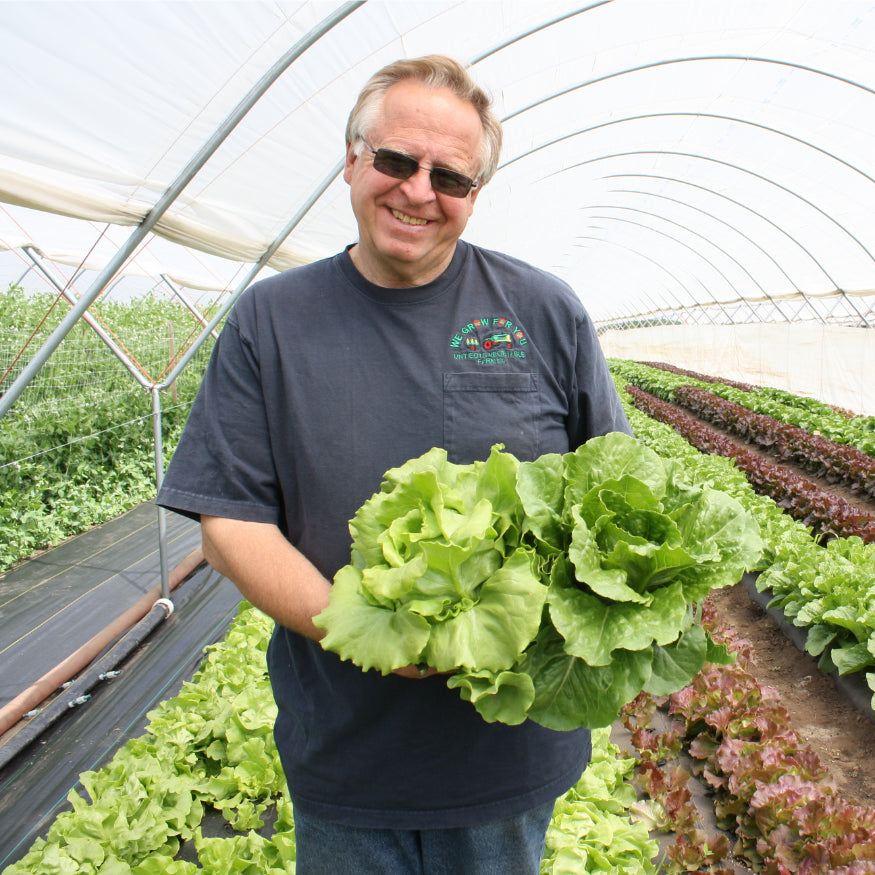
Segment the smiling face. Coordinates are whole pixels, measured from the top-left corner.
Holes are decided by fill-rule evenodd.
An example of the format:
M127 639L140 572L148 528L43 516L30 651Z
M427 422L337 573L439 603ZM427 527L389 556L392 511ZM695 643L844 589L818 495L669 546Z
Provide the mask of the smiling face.
M377 121L366 135L371 148L388 148L418 159L421 168L407 180L397 180L381 173L373 168L373 154L366 149L357 157L353 143L348 147L344 175L351 188L351 202L359 228L359 242L349 251L355 265L368 280L385 287L401 288L422 285L439 276L450 262L458 240L470 217L479 188L473 188L465 198L455 198L433 191L427 168L438 166L456 170L472 178L477 176L482 129L477 110L445 88L431 89L412 79L392 85L385 93Z

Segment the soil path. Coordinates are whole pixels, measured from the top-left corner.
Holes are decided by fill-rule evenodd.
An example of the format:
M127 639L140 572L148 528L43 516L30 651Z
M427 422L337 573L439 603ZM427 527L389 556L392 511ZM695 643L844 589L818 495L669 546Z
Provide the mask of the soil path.
M790 723L802 741L816 753L846 801L875 808L875 723L838 690L831 676L821 673L813 658L798 650L770 616L752 599L742 583L732 587L713 592L710 598L721 621L752 643L756 661L752 670L759 684L777 689L783 705L790 714Z
M751 598L745 586L741 584L713 592L711 598L721 620L751 642L756 658L754 673L759 683L777 690L784 706L791 715L791 724L801 738L818 756L846 801L875 808L875 722L837 688L832 677L821 672L813 658L798 649L765 610ZM875 502L842 487L813 477L802 469L784 464L788 468L814 481L822 489L842 497L862 510L875 514ZM723 430L717 429L749 452L757 453L775 462L773 457ZM713 424L701 421L713 428Z

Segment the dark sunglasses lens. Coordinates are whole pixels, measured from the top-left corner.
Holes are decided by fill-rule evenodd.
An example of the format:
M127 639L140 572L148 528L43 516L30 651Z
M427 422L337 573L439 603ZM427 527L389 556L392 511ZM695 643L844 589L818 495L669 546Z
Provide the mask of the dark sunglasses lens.
M473 181L466 176L444 168L433 168L430 175L432 187L438 192L453 197L465 197L473 185Z
M373 165L376 170L388 176L398 179L407 179L417 172L419 165L417 160L405 154L382 148L374 152ZM465 197L473 185L473 181L464 175L445 168L433 168L430 172L431 184L435 191L453 197Z
M414 159L401 153L385 149L379 149L374 155L373 165L375 169L384 174L397 179L406 179L412 176L418 168L418 162Z

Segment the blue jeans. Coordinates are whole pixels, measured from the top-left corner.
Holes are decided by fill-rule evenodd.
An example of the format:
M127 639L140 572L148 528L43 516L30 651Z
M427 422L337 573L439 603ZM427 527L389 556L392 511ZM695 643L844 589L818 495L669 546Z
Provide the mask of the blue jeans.
M553 812L553 802L515 817L471 827L442 829L404 830L357 828L312 819L295 812L295 831L297 851L296 875L537 875L544 850L545 834Z

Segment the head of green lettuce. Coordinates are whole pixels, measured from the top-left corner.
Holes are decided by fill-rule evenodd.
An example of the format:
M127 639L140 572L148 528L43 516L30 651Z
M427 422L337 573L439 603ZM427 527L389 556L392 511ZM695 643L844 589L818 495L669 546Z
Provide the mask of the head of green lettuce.
M385 473L381 490L364 503L350 523L352 560L336 574L329 605L314 621L326 632L321 646L364 668L387 673L411 664L425 664L448 674L447 683L475 706L484 719L514 724L530 719L554 729L608 726L641 690L664 696L687 685L705 663L730 659L696 623L696 607L712 589L736 583L759 559L762 548L758 524L732 496L691 482L680 462L663 458L629 435L613 433L590 440L572 453L544 455L532 462L521 462L497 444L487 460L465 465L451 463L440 447Z

